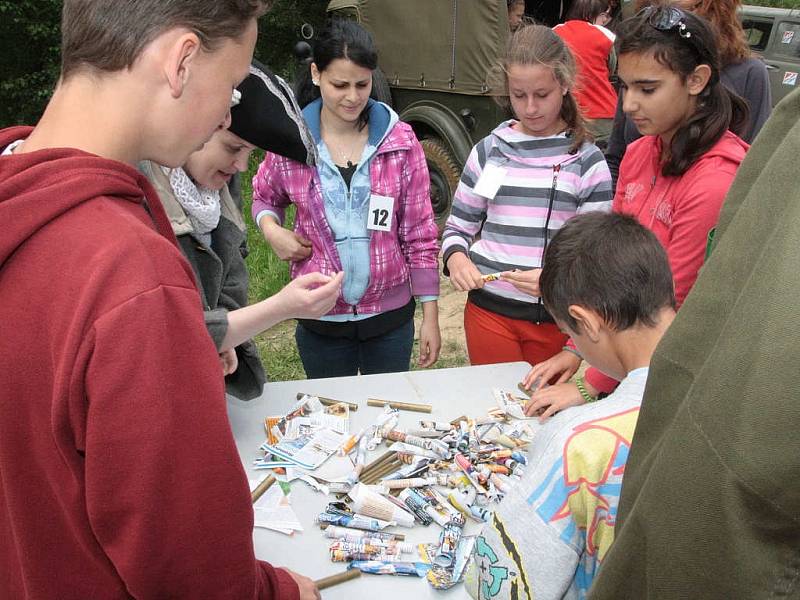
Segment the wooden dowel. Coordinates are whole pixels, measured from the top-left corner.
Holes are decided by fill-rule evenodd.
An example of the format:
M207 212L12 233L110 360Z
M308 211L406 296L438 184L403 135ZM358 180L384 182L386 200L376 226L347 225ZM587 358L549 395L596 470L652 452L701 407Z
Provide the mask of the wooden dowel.
M270 474L251 492L252 503L254 503L275 483L276 479L274 475Z
M357 569L349 569L349 570L327 577L317 580L314 582L318 589L322 590L339 584L359 577L361 576L361 571Z
M387 405L394 409L411 411L415 412L430 413L432 412L432 405L415 403L399 402L385 400L374 398L368 398L367 402L368 406L379 407L383 407Z
M349 410L354 411L358 411L358 404L346 401L342 401L315 395L317 394L308 394L300 392L296 394L296 399L299 400L305 395L313 396L317 397L321 404L327 406L331 406L337 404L344 404L348 406Z

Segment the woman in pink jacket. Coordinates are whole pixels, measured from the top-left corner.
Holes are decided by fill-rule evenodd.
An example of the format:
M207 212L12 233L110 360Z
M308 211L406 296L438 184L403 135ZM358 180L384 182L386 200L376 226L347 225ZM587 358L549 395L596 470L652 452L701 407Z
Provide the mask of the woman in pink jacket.
M414 335L415 298L422 303L423 319L420 334L419 366L428 367L437 360L440 347L437 300L439 289L437 232L429 196L429 177L423 152L412 130L387 105L371 100L372 73L378 58L369 33L351 21L334 21L316 40L310 72L314 100L302 109L317 153L315 166L267 153L253 181L253 216L271 247L280 258L291 262L291 277L317 271L327 275L344 271L342 290L334 309L320 319L300 319L296 331L297 346L308 378L314 378L401 371L408 370ZM296 208L294 231L283 228L285 208L292 203Z
M703 18L669 5L647 7L622 24L618 39L619 75L625 112L643 136L629 146L622 163L613 206L614 211L631 215L654 232L667 251L674 282L677 306L682 304L698 276L726 194L749 147L737 134L748 126L748 110L746 102L723 85L720 79L720 60L713 29ZM544 408L543 418L561 409L597 399L599 394L612 392L618 382L591 368L573 382L565 383L578 369L580 357L568 346L563 352L533 368L524 381L536 392L528 408L530 414ZM544 389L539 389L555 376L559 384Z

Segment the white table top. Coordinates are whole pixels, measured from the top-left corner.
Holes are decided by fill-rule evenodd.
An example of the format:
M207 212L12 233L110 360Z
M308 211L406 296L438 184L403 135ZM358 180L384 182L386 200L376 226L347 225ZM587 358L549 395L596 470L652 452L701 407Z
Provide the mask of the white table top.
M284 414L296 400L296 393L303 392L358 403L360 409L350 413L350 429L353 433L363 426L371 424L383 409L366 405L366 398L373 397L389 400L432 404L432 414L400 411L400 428L414 428L420 419L449 421L461 415L478 416L496 404L492 396L493 387L513 391L531 367L526 362L365 376L268 383L261 398L246 402L228 397L228 413L239 453L250 479L262 478L266 472L252 469L253 460L261 455L258 449L265 439L263 424L265 416ZM327 549L329 543L313 520L335 496L326 497L301 481L292 482L292 505L304 529L291 537L259 527L253 532L256 556L277 566L284 566L316 580L345 570L347 563L331 563ZM413 577L366 575L322 591L325 600L350 600L380 595L380 600L416 600L445 597L449 600L468 598L463 586L459 585L445 592L436 591L423 579ZM406 540L417 543L437 541L440 528L434 524L427 527L399 528L392 529L406 534ZM381 447L367 458L372 459L386 451Z

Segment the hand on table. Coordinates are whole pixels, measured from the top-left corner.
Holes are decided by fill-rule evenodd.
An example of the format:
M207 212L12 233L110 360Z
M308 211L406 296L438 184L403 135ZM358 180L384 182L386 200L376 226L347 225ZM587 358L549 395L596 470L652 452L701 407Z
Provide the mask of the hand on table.
M560 384L569 380L577 371L580 366L581 360L575 353L565 350L563 350L551 358L534 366L524 378L522 384L524 388L534 393L540 390L557 376L557 380L553 384Z
M537 269L507 271L503 272L500 277L502 281L507 281L513 285L518 291L534 296L540 296L539 279L542 269L536 268Z
M450 273L450 281L455 288L460 291L468 291L474 289L482 288L484 284L481 273L465 253L461 252L456 252L449 257L447 262L447 266Z
M569 407L581 405L585 402L578 389L576 384L572 382L561 383L544 388L534 393L526 405L524 411L527 416L534 416L539 414L539 421L543 422L556 413Z

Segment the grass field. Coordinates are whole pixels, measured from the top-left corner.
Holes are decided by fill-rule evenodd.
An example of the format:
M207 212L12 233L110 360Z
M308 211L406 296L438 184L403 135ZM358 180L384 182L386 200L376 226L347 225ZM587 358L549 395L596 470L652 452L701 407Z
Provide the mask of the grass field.
M255 302L279 291L289 280L288 263L280 260L271 250L252 220L250 212L252 193L251 181L263 156L262 152L253 152L249 171L241 176L244 217L248 227L248 243L250 252L246 260L250 277L250 303ZM270 381L298 380L306 378L294 339L295 321L287 321L263 333L255 339ZM464 301L451 296L452 304L447 311L440 301L440 322L442 326L442 350L435 368L464 366L468 364L463 342L463 334L460 327L445 327L443 321L449 317L459 323ZM448 282L443 281L442 294L453 294ZM291 207L287 214L287 221L291 223L294 213ZM417 308L417 330L421 319L421 310ZM417 356L417 342L412 356Z

